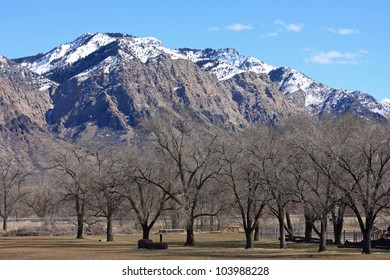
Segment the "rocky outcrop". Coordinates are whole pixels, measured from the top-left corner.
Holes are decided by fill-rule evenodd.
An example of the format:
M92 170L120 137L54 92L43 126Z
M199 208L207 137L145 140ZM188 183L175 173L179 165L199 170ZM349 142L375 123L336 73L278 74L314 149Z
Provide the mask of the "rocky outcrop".
M291 116L303 110L297 106L294 102L289 99L276 88L272 83L266 74L259 74L251 72L236 75L232 78L223 82L229 89L232 94L232 99L236 102L240 112L250 124L260 122L269 125L277 123L278 120Z

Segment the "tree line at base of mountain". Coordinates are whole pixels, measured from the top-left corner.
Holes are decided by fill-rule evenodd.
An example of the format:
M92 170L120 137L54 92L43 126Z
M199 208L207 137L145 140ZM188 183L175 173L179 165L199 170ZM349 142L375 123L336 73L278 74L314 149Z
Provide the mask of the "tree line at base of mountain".
M253 241L258 233L260 217L267 211L276 216L279 224L280 248L286 248L286 235L294 236L288 210L291 205L299 205L305 215L305 240L310 241L314 231L319 235L319 251L326 251L329 220L332 224L335 243L340 246L345 212L348 208L356 216L363 238L363 253L371 253L371 241L374 225L380 215L388 214L390 205L390 124L347 115L340 117L329 117L319 120L306 116L296 116L274 127L256 127L233 133L223 129L206 127L186 117L178 118L162 115L157 118L141 121L134 141L128 145L119 145L98 151L77 147L64 152L53 152L45 170L28 170L3 160L0 166L0 216L3 220L3 230L7 230L7 220L18 209L42 218L66 210L77 218L77 238L83 238L84 226L93 217L105 218L107 231L107 241L114 241L113 221L118 213L133 213L142 229L144 239L148 239L153 227L165 212L170 214L172 223L177 223L182 218L186 234L185 246L195 246L194 225L196 220L204 217L239 216L245 233L246 241L245 248L253 248ZM320 223L320 229L315 228L315 223Z

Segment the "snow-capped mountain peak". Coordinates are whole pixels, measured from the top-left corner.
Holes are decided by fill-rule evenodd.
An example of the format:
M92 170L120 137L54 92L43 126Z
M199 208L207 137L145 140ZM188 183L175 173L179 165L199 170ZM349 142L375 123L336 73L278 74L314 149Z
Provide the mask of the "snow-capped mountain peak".
M28 65L28 68L36 73L41 74L45 74L51 71L56 68L65 66L70 65L96 51L101 47L106 45L114 41L115 39L104 33L98 33L94 34L86 33L70 43L64 44L54 49L30 65Z
M145 63L151 58L164 54L168 56L172 59L182 59L189 60L197 64L204 70L217 76L219 80L225 80L230 78L237 74L244 72L267 73L276 68L255 58L243 55L233 48L228 48L216 50L210 49L201 50L179 49L178 50L166 48L161 41L153 37L136 37L124 34L104 33L95 33L97 34L86 33L69 43L63 44L49 52L33 62L24 62L24 65L37 74L46 75L54 71L58 68L63 68L71 65L113 42L117 42L119 49L119 53L124 57L131 59L135 58Z

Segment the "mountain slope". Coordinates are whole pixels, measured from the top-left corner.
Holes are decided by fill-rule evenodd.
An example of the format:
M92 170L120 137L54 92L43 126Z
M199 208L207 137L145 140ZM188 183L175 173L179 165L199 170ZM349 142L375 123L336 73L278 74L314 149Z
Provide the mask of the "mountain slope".
M46 113L52 105L50 95L50 93L54 91L56 87L55 83L32 72L9 60L4 57L0 56L0 100L2 109L0 112L0 125L6 126L11 121L23 115L28 118L31 122L42 127L46 124L45 117Z
M56 89L57 84L32 72L9 60L4 57L0 56L0 104L1 108L0 115L0 155L2 159L12 161L18 165L29 166L33 166L36 168L44 168L49 156L49 151L59 151L69 144L55 138L47 129L46 118L46 113L53 105L50 96Z

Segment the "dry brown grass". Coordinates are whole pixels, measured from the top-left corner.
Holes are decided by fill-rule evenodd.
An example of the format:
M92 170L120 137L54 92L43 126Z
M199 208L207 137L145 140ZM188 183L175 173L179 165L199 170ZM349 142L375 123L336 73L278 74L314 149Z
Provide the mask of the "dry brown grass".
M270 259L299 260L306 259L351 260L360 259L365 260L380 259L390 260L390 251L376 250L370 255L362 255L359 249L341 249L330 245L327 252L317 253L317 244L302 244L288 243L288 250L279 250L277 240L263 239L255 243L255 249L244 250L244 234L234 234L224 233L222 234L196 234L197 247L182 247L186 235L180 234L166 234L163 240L169 244L169 250L146 250L137 248L137 242L141 235L121 235L115 236L115 242L104 242L104 237L87 236L84 240L78 240L73 237L0 237L0 259L14 260L31 259L46 260L50 259L79 260L84 259L93 260L97 259L108 260L141 260L145 259L156 260L194 259L198 260L211 259L248 259ZM158 242L159 236L155 235L150 238Z

